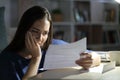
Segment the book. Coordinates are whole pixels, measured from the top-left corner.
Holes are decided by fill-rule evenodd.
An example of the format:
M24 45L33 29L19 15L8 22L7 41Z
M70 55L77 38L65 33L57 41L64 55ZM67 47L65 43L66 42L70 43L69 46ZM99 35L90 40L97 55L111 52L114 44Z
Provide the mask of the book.
M105 21L108 22L115 22L115 15L116 17L115 13L116 15L115 10L114 8L111 9L106 9L105 12Z
M115 69L116 65L115 66L116 62L114 61L110 62L106 62L105 64L105 62L101 64L105 65L103 66L103 70L102 73L108 72L109 71L113 69Z
M120 35L118 30L108 30L110 31L105 31L104 34L103 42L106 44L115 44L119 43L120 39L119 41L119 35Z

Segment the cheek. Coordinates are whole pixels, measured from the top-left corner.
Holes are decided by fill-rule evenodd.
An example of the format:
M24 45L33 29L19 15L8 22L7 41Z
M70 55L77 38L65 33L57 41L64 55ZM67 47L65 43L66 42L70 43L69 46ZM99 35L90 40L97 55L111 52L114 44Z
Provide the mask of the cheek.
M44 41L45 43L48 38L48 36L47 34L44 38Z
M46 41L48 39L48 35L45 35L47 36L43 36L40 40L40 38L36 38L37 42L39 42L43 45Z
M41 41L43 45L47 40L48 38L48 36L44 36L42 40Z
M33 36L37 39L39 39L39 37L37 33L32 33L32 37Z

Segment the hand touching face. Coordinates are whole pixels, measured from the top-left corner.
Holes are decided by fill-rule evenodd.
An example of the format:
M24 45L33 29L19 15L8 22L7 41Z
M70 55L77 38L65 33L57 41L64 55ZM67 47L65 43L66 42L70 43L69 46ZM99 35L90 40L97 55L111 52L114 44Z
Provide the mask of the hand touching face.
M30 29L30 31L34 37L35 37L38 44L42 47L46 41L48 37L50 25L50 22L45 18L38 20L34 23Z
M27 32L25 41L27 52L28 50L30 55L31 53L32 57L37 57L41 56L40 52L41 54L41 49L39 44L38 43L36 39L32 34L31 32Z
M44 44L46 41L48 37L50 25L50 22L45 18L38 20L35 22L34 23L28 32L27 31L26 38L26 42L25 40L27 50L30 51L30 54L33 54L31 55L35 57L40 56L41 48Z

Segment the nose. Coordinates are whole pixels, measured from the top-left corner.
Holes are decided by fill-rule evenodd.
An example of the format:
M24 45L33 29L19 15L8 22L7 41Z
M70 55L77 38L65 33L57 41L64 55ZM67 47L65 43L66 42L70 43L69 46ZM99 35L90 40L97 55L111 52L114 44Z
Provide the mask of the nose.
M41 42L43 39L43 34L39 34L38 38L36 39L39 39Z

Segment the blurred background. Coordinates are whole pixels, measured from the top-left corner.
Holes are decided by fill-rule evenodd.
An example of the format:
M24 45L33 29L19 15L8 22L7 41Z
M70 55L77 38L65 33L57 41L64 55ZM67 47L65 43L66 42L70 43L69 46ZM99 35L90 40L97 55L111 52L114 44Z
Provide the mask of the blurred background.
M12 39L17 28L18 23L21 16L25 10L33 6L34 5L39 5L48 8L52 16L54 29L54 38L61 39L68 42L72 42L76 41L85 37L87 37L87 48L93 50L101 50L105 51L114 50L120 50L120 7L118 3L113 0L0 0L0 50L7 46L7 45Z

